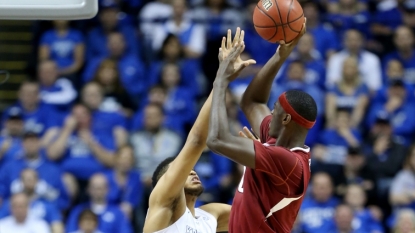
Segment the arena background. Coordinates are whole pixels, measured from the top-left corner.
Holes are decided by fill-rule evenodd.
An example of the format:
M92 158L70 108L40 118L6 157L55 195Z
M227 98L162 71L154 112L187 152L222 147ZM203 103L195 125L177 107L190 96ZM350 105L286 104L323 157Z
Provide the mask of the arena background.
M165 0L147 2L141 0L101 0L98 16L90 20L68 21L0 21L0 69L10 72L10 79L0 87L2 118L0 144L0 219L19 219L26 214L46 223L53 233L71 233L89 226L96 227L103 233L120 233L141 232L151 188L151 176L158 163L168 157L177 155L200 108L211 88L218 67L217 54L221 39L229 28L234 30L239 26L246 31L244 57L256 59L257 65L246 68L241 77L230 85L227 100L227 109L232 133L237 134L242 127L249 125L238 105L246 86L276 50L277 45L266 42L257 35L252 24L252 13L256 3L246 0ZM307 21L307 32L276 77L269 104L270 108L281 92L290 89L300 89L315 97L319 110L317 124L310 132L306 144L312 148L312 180L293 232L297 233L338 232L393 232L406 233L415 232L415 151L413 147L415 132L415 54L414 46L415 4L413 0L318 0L301 2ZM242 167L206 149L195 168L205 187L198 204L213 202L232 203L233 193L240 180ZM0 220L0 232L14 230L4 221ZM25 208L26 197L21 192L30 197L29 209Z

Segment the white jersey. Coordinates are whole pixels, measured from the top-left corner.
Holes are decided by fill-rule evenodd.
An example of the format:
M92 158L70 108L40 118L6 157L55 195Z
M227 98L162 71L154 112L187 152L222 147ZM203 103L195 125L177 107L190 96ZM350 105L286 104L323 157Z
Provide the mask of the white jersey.
M199 208L195 208L195 218L187 207L185 213L175 222L170 226L162 230L153 233L216 233L217 225L217 219L209 213Z

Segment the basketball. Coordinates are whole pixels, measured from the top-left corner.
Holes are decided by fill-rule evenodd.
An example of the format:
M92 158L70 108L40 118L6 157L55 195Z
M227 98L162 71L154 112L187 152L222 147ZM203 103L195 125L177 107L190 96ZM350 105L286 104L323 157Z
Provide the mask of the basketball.
M302 30L304 19L303 9L297 0L260 0L256 6L253 15L253 24L258 34L264 39L272 43L276 43L282 40L289 44Z

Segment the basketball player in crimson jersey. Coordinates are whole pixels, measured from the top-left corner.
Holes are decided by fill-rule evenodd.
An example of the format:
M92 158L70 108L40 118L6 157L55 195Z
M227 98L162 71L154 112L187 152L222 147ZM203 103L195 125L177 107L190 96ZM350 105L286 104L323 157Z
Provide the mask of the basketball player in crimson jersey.
M231 206L218 203L212 203L196 208L194 206L198 196L203 192L203 187L196 173L193 168L200 157L206 146L206 142L208 131L209 120L212 98L212 93L202 108L190 132L183 148L176 158L169 158L160 163L153 174L153 184L154 188L149 199L149 209L145 220L144 233L211 233L228 231L228 223ZM227 47L223 46L219 54L219 60L221 63L226 62L231 58L238 57L238 61L233 62L238 69L241 69L256 62L252 60L242 61L239 56L242 51L241 49L237 50L236 44L244 39L244 34L238 28L233 42L229 31L227 39L224 38L223 45L228 40Z
M210 149L231 159L236 162L245 166L244 173L235 195L230 216L229 233L266 233L270 232L289 233L295 221L307 188L310 177L310 148L304 145L308 131L315 123L317 112L316 104L312 97L305 92L293 90L283 93L275 103L272 114L267 106L273 80L281 66L305 31L305 23L301 34L290 44L281 43L276 53L267 63L251 82L243 96L241 106L251 125L255 134L260 135L260 142L245 138L232 136L229 131L225 102L225 92L230 80L240 72L234 68L233 60L226 63L221 63L214 84L212 105L208 138L207 144Z

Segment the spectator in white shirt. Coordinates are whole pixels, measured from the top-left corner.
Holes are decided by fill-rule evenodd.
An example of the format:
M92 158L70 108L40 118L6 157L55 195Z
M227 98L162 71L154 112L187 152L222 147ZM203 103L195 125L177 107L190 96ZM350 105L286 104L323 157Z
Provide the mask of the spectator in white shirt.
M363 37L359 31L351 29L345 33L345 42L344 40L345 49L331 56L328 61L327 70L326 85L328 88L332 87L341 79L342 75L342 67L344 60L348 57L353 56L358 57L359 63L359 71L363 81L366 85L371 91L375 91L381 88L382 84L381 69L381 64L379 58L374 54L363 49L364 43Z
M28 209L29 201L27 196L22 193L13 195L11 199L11 209L12 215L8 217L4 218L0 220L0 232L3 233L50 233L50 228L44 220L35 218L28 218Z

